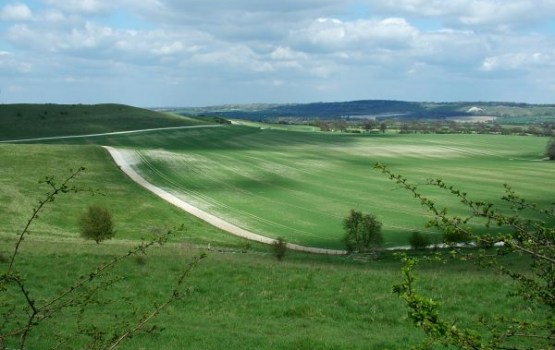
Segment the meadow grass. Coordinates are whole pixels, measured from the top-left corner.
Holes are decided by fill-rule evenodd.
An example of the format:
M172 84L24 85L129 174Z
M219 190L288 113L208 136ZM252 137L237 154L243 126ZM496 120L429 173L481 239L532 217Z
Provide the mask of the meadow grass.
M342 221L352 208L376 215L383 223L385 246L407 245L409 235L416 230L429 235L432 241L440 241L439 233L423 228L430 216L416 201L373 168L375 162L385 163L392 170L407 177L431 198L460 215L464 213L458 202L446 193L426 185L427 178L440 178L468 193L475 199L499 204L504 193L503 184L508 183L528 200L546 206L555 195L552 180L555 176L555 167L552 162L542 161L546 138L493 135L353 135L286 131L238 126L211 129L177 130L130 135L117 135L78 140L72 142L102 144L131 149L135 154L138 170L150 181L172 192L190 202L239 226L270 237L283 237L290 242L328 248L342 248Z
M8 140L45 137L91 134L153 128L209 124L208 122L175 114L158 112L119 104L83 105L33 104L1 104L0 109L0 140Z
M153 321L158 330L150 334L139 333L120 348L125 349L222 349L246 349L405 349L423 340L421 333L410 324L403 303L391 291L394 284L400 281L400 263L391 257L365 264L343 258L311 256L291 253L280 263L268 253L259 252L245 253L222 253L208 252L208 257L194 270L186 281L184 299L172 305ZM492 321L498 316L546 317L529 305L522 306L514 299L507 296L512 281L488 271L458 261L445 265L425 265L420 269L418 287L427 290L425 294L444 301L441 310L446 318L462 327L482 317ZM104 279L121 276L125 277L99 294L100 304L88 306L84 316L84 324L103 326L121 321L113 316L118 312L129 318L135 308L140 314L153 307L156 299L163 299L172 288L173 280L199 251L177 243L171 243L161 248L155 248L139 263L134 257L125 261ZM128 242L113 241L106 244L79 244L69 241L45 241L30 237L16 267L23 272L27 287L33 291L33 297L39 301L57 293L79 276L116 255L125 253L132 245ZM61 317L46 321L31 332L28 348L49 348L57 335L69 334L77 329L78 309L69 308ZM73 338L64 348L77 348L86 339L82 334ZM525 261L513 256L513 265L522 266Z
M60 182L70 175L70 169L75 170L82 166L87 169L71 183L81 189L92 191L68 194L46 207L41 219L32 228L32 233L53 239L73 238L78 236L78 218L89 205L102 205L113 213L117 238L134 240L150 237L157 232L184 225L186 229L178 234L180 241L186 240L199 244L232 245L242 244L240 240L221 231L179 210L139 187L117 168L106 151L98 146L36 145L22 145L0 144L0 199L3 204L0 208L1 225L0 230L1 235L13 236L22 229L34 206L50 188L38 182L48 176L52 176Z

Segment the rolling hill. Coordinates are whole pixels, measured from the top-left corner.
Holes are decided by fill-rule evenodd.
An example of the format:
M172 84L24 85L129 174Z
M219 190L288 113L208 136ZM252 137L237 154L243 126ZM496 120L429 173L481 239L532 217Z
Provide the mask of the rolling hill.
M200 120L170 113L159 112L120 104L109 104L87 105L75 104L71 105L53 104L6 104L0 106L0 140L7 140L46 137L103 133L165 127L173 127L197 125L211 123L207 120Z
M360 101L336 102L324 102L301 104L264 104L230 105L190 108L178 108L173 110L181 114L198 116L207 115L229 118L256 120L263 121L284 118L313 119L361 118L366 118L435 119L454 117L474 116L478 113L484 115L499 117L521 118L526 117L547 117L555 119L555 105L538 105L521 103L495 102L414 102L387 100L358 100Z

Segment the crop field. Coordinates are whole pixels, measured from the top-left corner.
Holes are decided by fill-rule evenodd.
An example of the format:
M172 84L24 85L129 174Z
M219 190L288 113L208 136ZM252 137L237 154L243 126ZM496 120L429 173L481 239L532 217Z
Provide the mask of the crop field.
M382 221L385 244L390 247L407 245L408 236L415 230L428 234L435 241L439 240L438 233L424 228L428 215L415 200L373 168L374 162L381 162L395 172L406 176L431 198L459 213L456 201L425 183L428 178L440 178L471 194L474 199L498 203L504 193L503 184L507 183L529 200L543 204L550 203L555 196L555 189L552 185L555 174L554 163L542 161L546 138L490 135L354 135L289 131L240 126L155 132L137 135L110 136L86 139L77 142L109 145L130 149L134 156L137 169L148 180L199 207L239 226L269 237L282 237L293 243L326 248L342 248L342 220L352 208L374 214Z

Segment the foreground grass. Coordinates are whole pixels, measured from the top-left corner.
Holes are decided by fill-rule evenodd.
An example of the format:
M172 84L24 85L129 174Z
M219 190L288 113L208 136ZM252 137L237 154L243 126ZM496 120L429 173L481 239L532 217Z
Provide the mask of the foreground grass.
M399 263L391 258L364 264L343 259L291 254L281 264L268 254L259 251L250 253L208 253L208 257L191 274L186 283L186 298L173 305L153 322L158 326L154 333L136 335L121 349L222 349L365 349L405 349L422 341L421 334L409 324L402 302L391 292L391 286L400 280ZM533 308L523 308L506 295L511 283L504 278L472 266L454 263L440 266L423 266L419 286L428 290L432 296L446 301L441 310L460 326L480 317L491 320L495 315L535 317ZM117 275L125 277L99 295L102 302L114 302L109 305L90 305L85 314L85 325L119 322L113 315L120 311L129 316L133 307L141 313L152 307L156 298L163 298L171 288L174 278L199 251L179 244L171 244L151 252L144 260L128 259L107 280ZM129 243L115 241L101 245L66 242L31 240L27 241L17 266L24 274L28 287L39 300L54 294L93 266L129 250ZM79 312L70 308L62 318L50 320L33 331L27 348L50 348L54 336L71 333L77 327L74 321ZM86 337L82 335L71 339L64 348L76 348ZM2 240L3 250L14 241ZM513 263L518 266L523 262L517 259Z
M58 136L91 134L154 128L206 124L208 122L169 113L156 112L130 106L115 104L84 105L31 104L1 104L0 109L0 140L9 140Z

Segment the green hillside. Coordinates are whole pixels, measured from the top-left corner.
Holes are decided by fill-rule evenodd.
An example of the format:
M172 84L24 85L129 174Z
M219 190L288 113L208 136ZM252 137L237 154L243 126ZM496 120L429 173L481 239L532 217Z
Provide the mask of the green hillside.
M84 105L78 104L69 105L51 104L2 104L0 108L0 140L8 140L59 136L91 134L166 127L175 127L205 124L209 122L174 114L153 111L125 105L115 104Z
M60 198L46 209L43 216L32 227L33 236L39 236L48 240L62 240L78 238L78 218L88 205L101 205L109 209L113 214L116 227L116 239L133 240L150 237L156 232L184 224L186 231L179 233L176 238L182 242L192 242L204 245L208 243L220 245L240 244L241 240L225 233L181 211L141 188L128 178L116 167L108 153L99 146L0 144L0 203L0 238L12 237L22 229L33 208L49 187L37 182L49 175L60 181L70 175L70 169L87 168L73 183L77 188L94 190L97 194L89 192L72 193Z
M424 229L428 215L414 199L401 191L371 166L376 162L382 162L419 184L425 184L427 178L439 177L485 201L499 203L503 192L503 183L509 183L529 200L543 204L555 194L551 184L555 171L553 163L542 161L546 138L496 135L470 135L406 134L364 135L285 131L241 126L228 126L216 128L168 130L137 134L107 136L70 140L77 143L110 145L129 149L135 157L137 170L151 182L172 192L201 208L241 227L269 237L283 237L292 243L327 248L342 248L342 220L352 208L375 214L382 221L385 245L390 247L408 244L408 238L413 230L424 230L434 241L441 239L436 232ZM455 210L459 205L445 193L424 186L422 190ZM68 143L68 139L50 142Z

